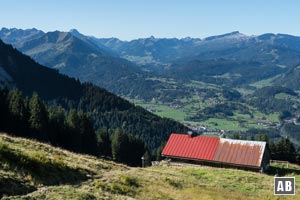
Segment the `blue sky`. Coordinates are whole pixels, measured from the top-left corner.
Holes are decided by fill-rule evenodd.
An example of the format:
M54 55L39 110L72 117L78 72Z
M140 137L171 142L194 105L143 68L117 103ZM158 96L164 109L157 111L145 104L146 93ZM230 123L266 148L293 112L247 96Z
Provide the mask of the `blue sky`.
M286 33L300 36L300 28L299 24L300 14L300 0L294 0L196 0L99 0L0 0L0 27L32 28L33 27L46 31L60 30L65 31L75 28L81 32L88 35L93 35L97 37L116 37L127 40L137 38L148 37L152 35L156 37L176 37L180 38L189 36L199 38L231 32L237 30L248 35L255 35L269 32L276 33Z

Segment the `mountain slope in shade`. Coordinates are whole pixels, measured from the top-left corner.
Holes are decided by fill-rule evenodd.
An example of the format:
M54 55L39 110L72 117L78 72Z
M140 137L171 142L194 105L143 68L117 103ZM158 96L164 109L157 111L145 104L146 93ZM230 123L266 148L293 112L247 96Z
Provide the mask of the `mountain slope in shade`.
M268 78L284 72L284 69L275 65L276 66L265 66L259 62L249 61L240 61L224 59L217 59L213 60L204 60L206 61L196 60L191 61L178 65L173 65L169 71L170 75L185 80L194 80L217 84L220 85L229 85L234 87L237 85L249 84L249 83Z
M144 80L145 72L141 70L141 69L128 61L114 56L107 51L102 49L89 40L85 39L83 40L76 37L72 34L68 32L49 32L41 37L23 43L18 49L30 56L42 64L49 67L57 69L62 73L70 76L78 78L82 81L92 82L97 85L119 94L128 95L136 95L137 93L134 87Z
M105 52L100 50L95 44L85 41L83 41L75 37L71 34L67 32L62 32L56 31L54 32L49 32L45 34L38 38L25 42L21 45L17 45L17 48L23 52L37 60L38 62L42 63L47 66L54 68L66 68L71 67L67 64L72 64L72 68L75 68L82 65L85 61L81 61L82 57L86 55L91 55L96 54L93 56L105 56L106 54ZM60 55L64 54L64 56ZM74 59L74 61L71 60Z
M83 88L79 82L74 79L71 79L66 76L59 74L57 70L50 69L42 66L37 63L29 57L24 55L16 50L11 46L7 45L0 41L0 65L3 77L8 77L9 82L3 80L3 84L7 83L12 86L15 86L19 88L26 94L30 95L34 91L38 92L43 98L48 99L61 97L65 96L72 99L78 99L83 93ZM65 87L61 87L62 84Z
M28 56L23 55L11 46L4 44L0 39L0 71L1 77L8 76L9 82L4 78L1 79L3 84L7 83L12 86L18 87L24 94L29 95L36 91L44 100L58 103L68 109L73 108L77 108L91 113L95 123L95 128L104 128L111 129L120 128L143 139L150 149L158 147L162 142L167 140L168 136L171 132L182 132L186 130L184 126L172 120L164 119L152 114L140 107L135 106L129 102L105 90L90 84L83 84L79 81L61 74L56 70L45 67L37 63Z
M118 54L114 51L106 46L107 45L102 45L102 43L100 43L96 37L92 36L87 36L81 33L76 29L72 29L68 32L70 33L74 36L86 42L95 44L99 48L103 51L105 51L111 55L116 56L114 57L118 57Z
M300 90L300 78L299 80L300 74L300 63L291 68L286 72L282 74L274 80L273 81L274 84L277 85L282 86L295 90Z

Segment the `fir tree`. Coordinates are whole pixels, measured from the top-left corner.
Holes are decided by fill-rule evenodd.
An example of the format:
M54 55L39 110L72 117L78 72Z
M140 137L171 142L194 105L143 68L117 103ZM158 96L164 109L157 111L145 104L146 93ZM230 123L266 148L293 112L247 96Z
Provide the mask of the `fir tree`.
M151 155L149 151L150 150L146 150L146 151L143 156L144 160L144 165L145 167L150 166L151 166Z
M11 124L12 131L19 134L20 135L25 135L24 130L25 132L27 128L28 114L28 109L25 104L24 101L21 91L18 90L18 89L14 89L10 91L8 95L8 108L11 122L13 122L13 124Z
M8 129L9 117L8 105L7 98L9 90L8 89L5 85L1 90L0 93L0 125L0 130L5 131L9 130Z
M36 93L34 93L31 98L29 104L29 111L30 115L29 116L29 124L34 133L38 134L37 137L43 140L46 140L47 138L47 134L46 134L48 122L48 114L45 105Z
M110 157L112 156L111 143L110 137L107 129L103 128L99 130L96 133L98 144L98 148L99 154L103 156Z
M84 153L95 155L97 155L97 141L94 128L93 127L93 123L91 118L81 111L80 113L79 111L79 128L78 126L80 137L81 145L82 147L81 152Z
M127 148L129 147L129 139L127 134L121 132L121 130L117 128L114 132L113 136L112 137L112 154L113 160L118 161L116 162L121 162L126 163L128 154Z
M65 111L61 106L55 107L57 106L52 106L48 109L49 117L49 139L51 143L51 144L62 147L64 142L64 141L68 138L64 136L66 131L67 131L65 125Z

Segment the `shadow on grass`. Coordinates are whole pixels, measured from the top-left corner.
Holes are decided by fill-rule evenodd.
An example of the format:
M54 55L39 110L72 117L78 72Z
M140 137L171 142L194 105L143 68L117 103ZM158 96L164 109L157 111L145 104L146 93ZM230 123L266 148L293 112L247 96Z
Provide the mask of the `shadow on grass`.
M4 195L8 196L15 195L21 195L26 194L32 192L36 190L36 187L32 186L25 182L17 179L13 177L0 177L0 200L3 196Z
M270 166L267 172L265 172L269 175L271 175L276 176L274 175L280 176L284 176L288 174L292 174L299 175L300 173L300 169L293 168L289 168L285 166L281 165L281 166L279 165L277 166Z
M6 180L0 177L0 182L8 182L12 187L6 187L7 189L4 194L19 194L13 191L18 191L17 188L24 188L24 190L20 190L30 192L36 188L28 187L28 191L25 186L30 182L34 182L34 185L39 184L48 185L71 184L76 184L81 182L87 179L87 174L92 174L85 170L80 169L76 168L72 168L68 166L60 159L49 159L45 153L39 151L31 153L26 153L12 149L6 144L0 143L0 167L6 166L5 171L9 170L20 175L22 177L26 177L26 181L23 182L19 180L15 179L10 179Z

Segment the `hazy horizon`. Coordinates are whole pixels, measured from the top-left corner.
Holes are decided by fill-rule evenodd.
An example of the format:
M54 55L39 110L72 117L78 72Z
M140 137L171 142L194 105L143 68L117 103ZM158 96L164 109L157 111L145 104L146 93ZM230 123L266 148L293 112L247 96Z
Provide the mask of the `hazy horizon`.
M1 26L9 28L18 28L25 29L33 27L47 32L56 30L67 31L74 28L86 35L91 35L100 38L108 38L113 37L125 40L129 40L153 36L157 38L183 38L187 37L202 38L238 31L246 35L260 35L266 33L280 33L294 35L300 35L300 31L297 25L300 14L298 10L300 2L293 0L288 1L289 3L277 0L271 1L263 1L254 0L250 2L243 2L236 0L229 0L225 2L219 0L187 1L162 1L154 0L150 2L144 2L136 0L132 0L122 1L118 0L106 1L88 0L84 2L77 0L71 2L54 0L50 1L43 1L33 0L23 1L11 0L1 3L2 10L0 14L0 22Z
M172 38L179 39L183 39L187 38L200 39L202 40L210 37L219 36L236 32L240 32L239 33L249 37L254 36L254 37L257 36L261 35L261 34L257 35L251 34L253 35L249 35L236 30L226 33L224 33L216 35L209 35L206 37L201 37L203 38L197 37L186 36L184 37L157 37L153 35L148 35L150 36L136 38L128 39L124 39L116 37L110 36L112 37L97 37L93 35L84 33L79 30L75 28L73 28L69 30L51 30L47 31L36 28L37 27L26 28L10 27L0 27L0 31L2 28L13 29L20 29L24 30L35 29L45 32L45 33L58 31L61 32L69 32L72 30L76 30L80 33L87 36L90 36L103 39L115 38L120 40L123 41L130 41L140 39L144 39L148 38L153 37L156 39L174 39ZM287 33L281 32L277 33L267 32L262 34L279 34L295 36L300 36L300 35L295 35Z

